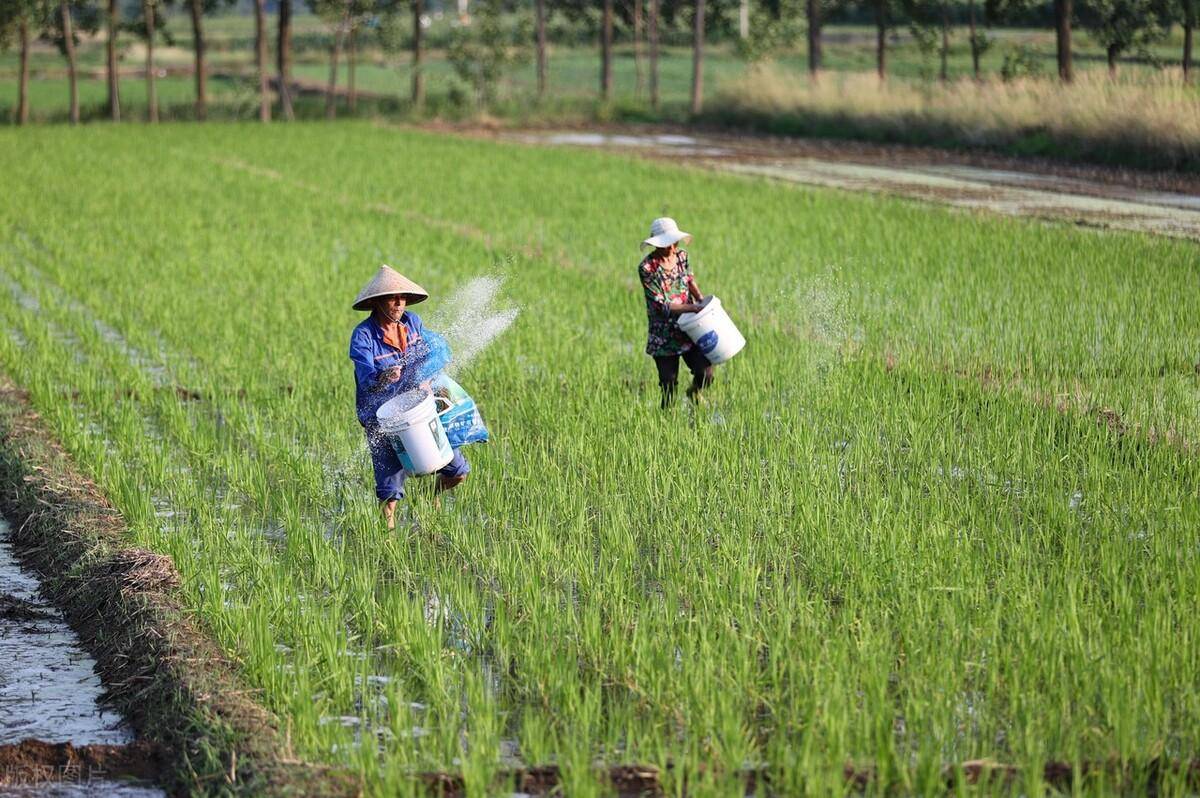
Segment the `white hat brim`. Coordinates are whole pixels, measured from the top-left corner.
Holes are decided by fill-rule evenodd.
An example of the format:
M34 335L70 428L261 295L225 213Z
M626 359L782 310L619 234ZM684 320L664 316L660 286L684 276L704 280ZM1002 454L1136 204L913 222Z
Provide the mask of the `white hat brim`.
M685 239L691 239L691 234L677 230L677 231L665 233L645 239L642 245L658 248L666 247Z

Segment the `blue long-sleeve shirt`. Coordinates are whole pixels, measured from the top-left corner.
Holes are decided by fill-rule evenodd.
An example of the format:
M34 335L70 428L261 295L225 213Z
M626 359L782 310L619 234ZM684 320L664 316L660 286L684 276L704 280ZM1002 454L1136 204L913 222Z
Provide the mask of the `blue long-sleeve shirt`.
M417 388L420 382L419 364L429 353L429 348L424 339L424 328L420 318L409 310L401 316L400 323L407 327L407 348L403 351L384 342L382 329L371 316L355 327L350 338L349 356L354 365L356 388L356 409L358 419L364 426L374 421L376 410L389 399L403 392ZM401 366L400 378L392 384L379 384L382 371Z

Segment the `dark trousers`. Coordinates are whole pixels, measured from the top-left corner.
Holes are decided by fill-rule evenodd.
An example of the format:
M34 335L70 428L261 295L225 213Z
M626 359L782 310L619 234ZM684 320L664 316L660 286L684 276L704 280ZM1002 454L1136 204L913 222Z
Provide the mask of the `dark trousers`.
M661 406L666 409L673 400L678 378L680 355L667 355L653 357L657 368L662 396ZM697 392L711 385L713 378L713 367L698 347L693 347L682 354L682 359L693 375L691 392Z

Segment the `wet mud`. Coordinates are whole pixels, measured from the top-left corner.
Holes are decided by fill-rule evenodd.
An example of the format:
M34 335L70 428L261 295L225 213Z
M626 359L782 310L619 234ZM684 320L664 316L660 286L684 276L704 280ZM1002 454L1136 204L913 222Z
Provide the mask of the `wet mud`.
M1168 780L1185 785L1190 790L1200 789L1200 760L1153 759L1145 762L1124 762L1115 759L1083 762L1048 761L1041 768L1040 779L1055 790L1069 792L1092 783L1119 785L1127 794L1154 794ZM947 765L941 769L940 778L947 791L952 792L963 785L978 785L1005 790L1013 789L1025 775L1022 768L988 759L978 759ZM623 798L638 796L664 796L666 792L658 768L651 766L626 765L612 767L599 774L607 783L612 793ZM517 795L561 795L561 771L554 766L510 770L499 775L496 786L505 785ZM875 767L847 762L841 771L847 790L872 793L888 786ZM443 798L459 798L468 794L464 780L455 774L427 772L418 777L429 794ZM744 796L775 795L768 770L748 769L740 773Z
M159 776L161 764L159 748L149 743L137 742L124 745L53 743L40 740L26 740L18 744L0 745L0 785L5 795L22 794L16 787L42 787L38 794L55 794L49 787L57 784L61 788L88 788L88 794L107 796L119 795L162 796L162 791L149 785ZM120 784L117 780L135 782Z
M665 794L660 782L658 769L652 766L629 765L610 767L605 775L612 793L622 798L634 798L638 796L661 796ZM514 770L501 775L500 781L511 786L517 795L561 795L561 773L555 765ZM420 774L419 779L430 794L444 798L457 798L468 795L464 779L459 775L430 772Z

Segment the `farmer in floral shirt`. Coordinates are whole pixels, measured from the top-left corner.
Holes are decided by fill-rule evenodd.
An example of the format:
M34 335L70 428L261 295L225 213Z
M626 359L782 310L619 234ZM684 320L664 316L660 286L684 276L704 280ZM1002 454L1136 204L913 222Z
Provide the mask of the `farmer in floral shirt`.
M700 391L712 384L714 369L704 355L677 325L677 317L681 314L700 311L703 297L690 270L687 252L677 247L679 242L692 239L690 235L679 230L674 219L663 217L653 221L650 235L642 244L655 248L641 262L638 270L644 293L649 324L649 332L646 352L654 358L662 392L661 405L664 409L671 405L677 383L680 357L684 361L694 377L686 395L694 402L698 402Z

